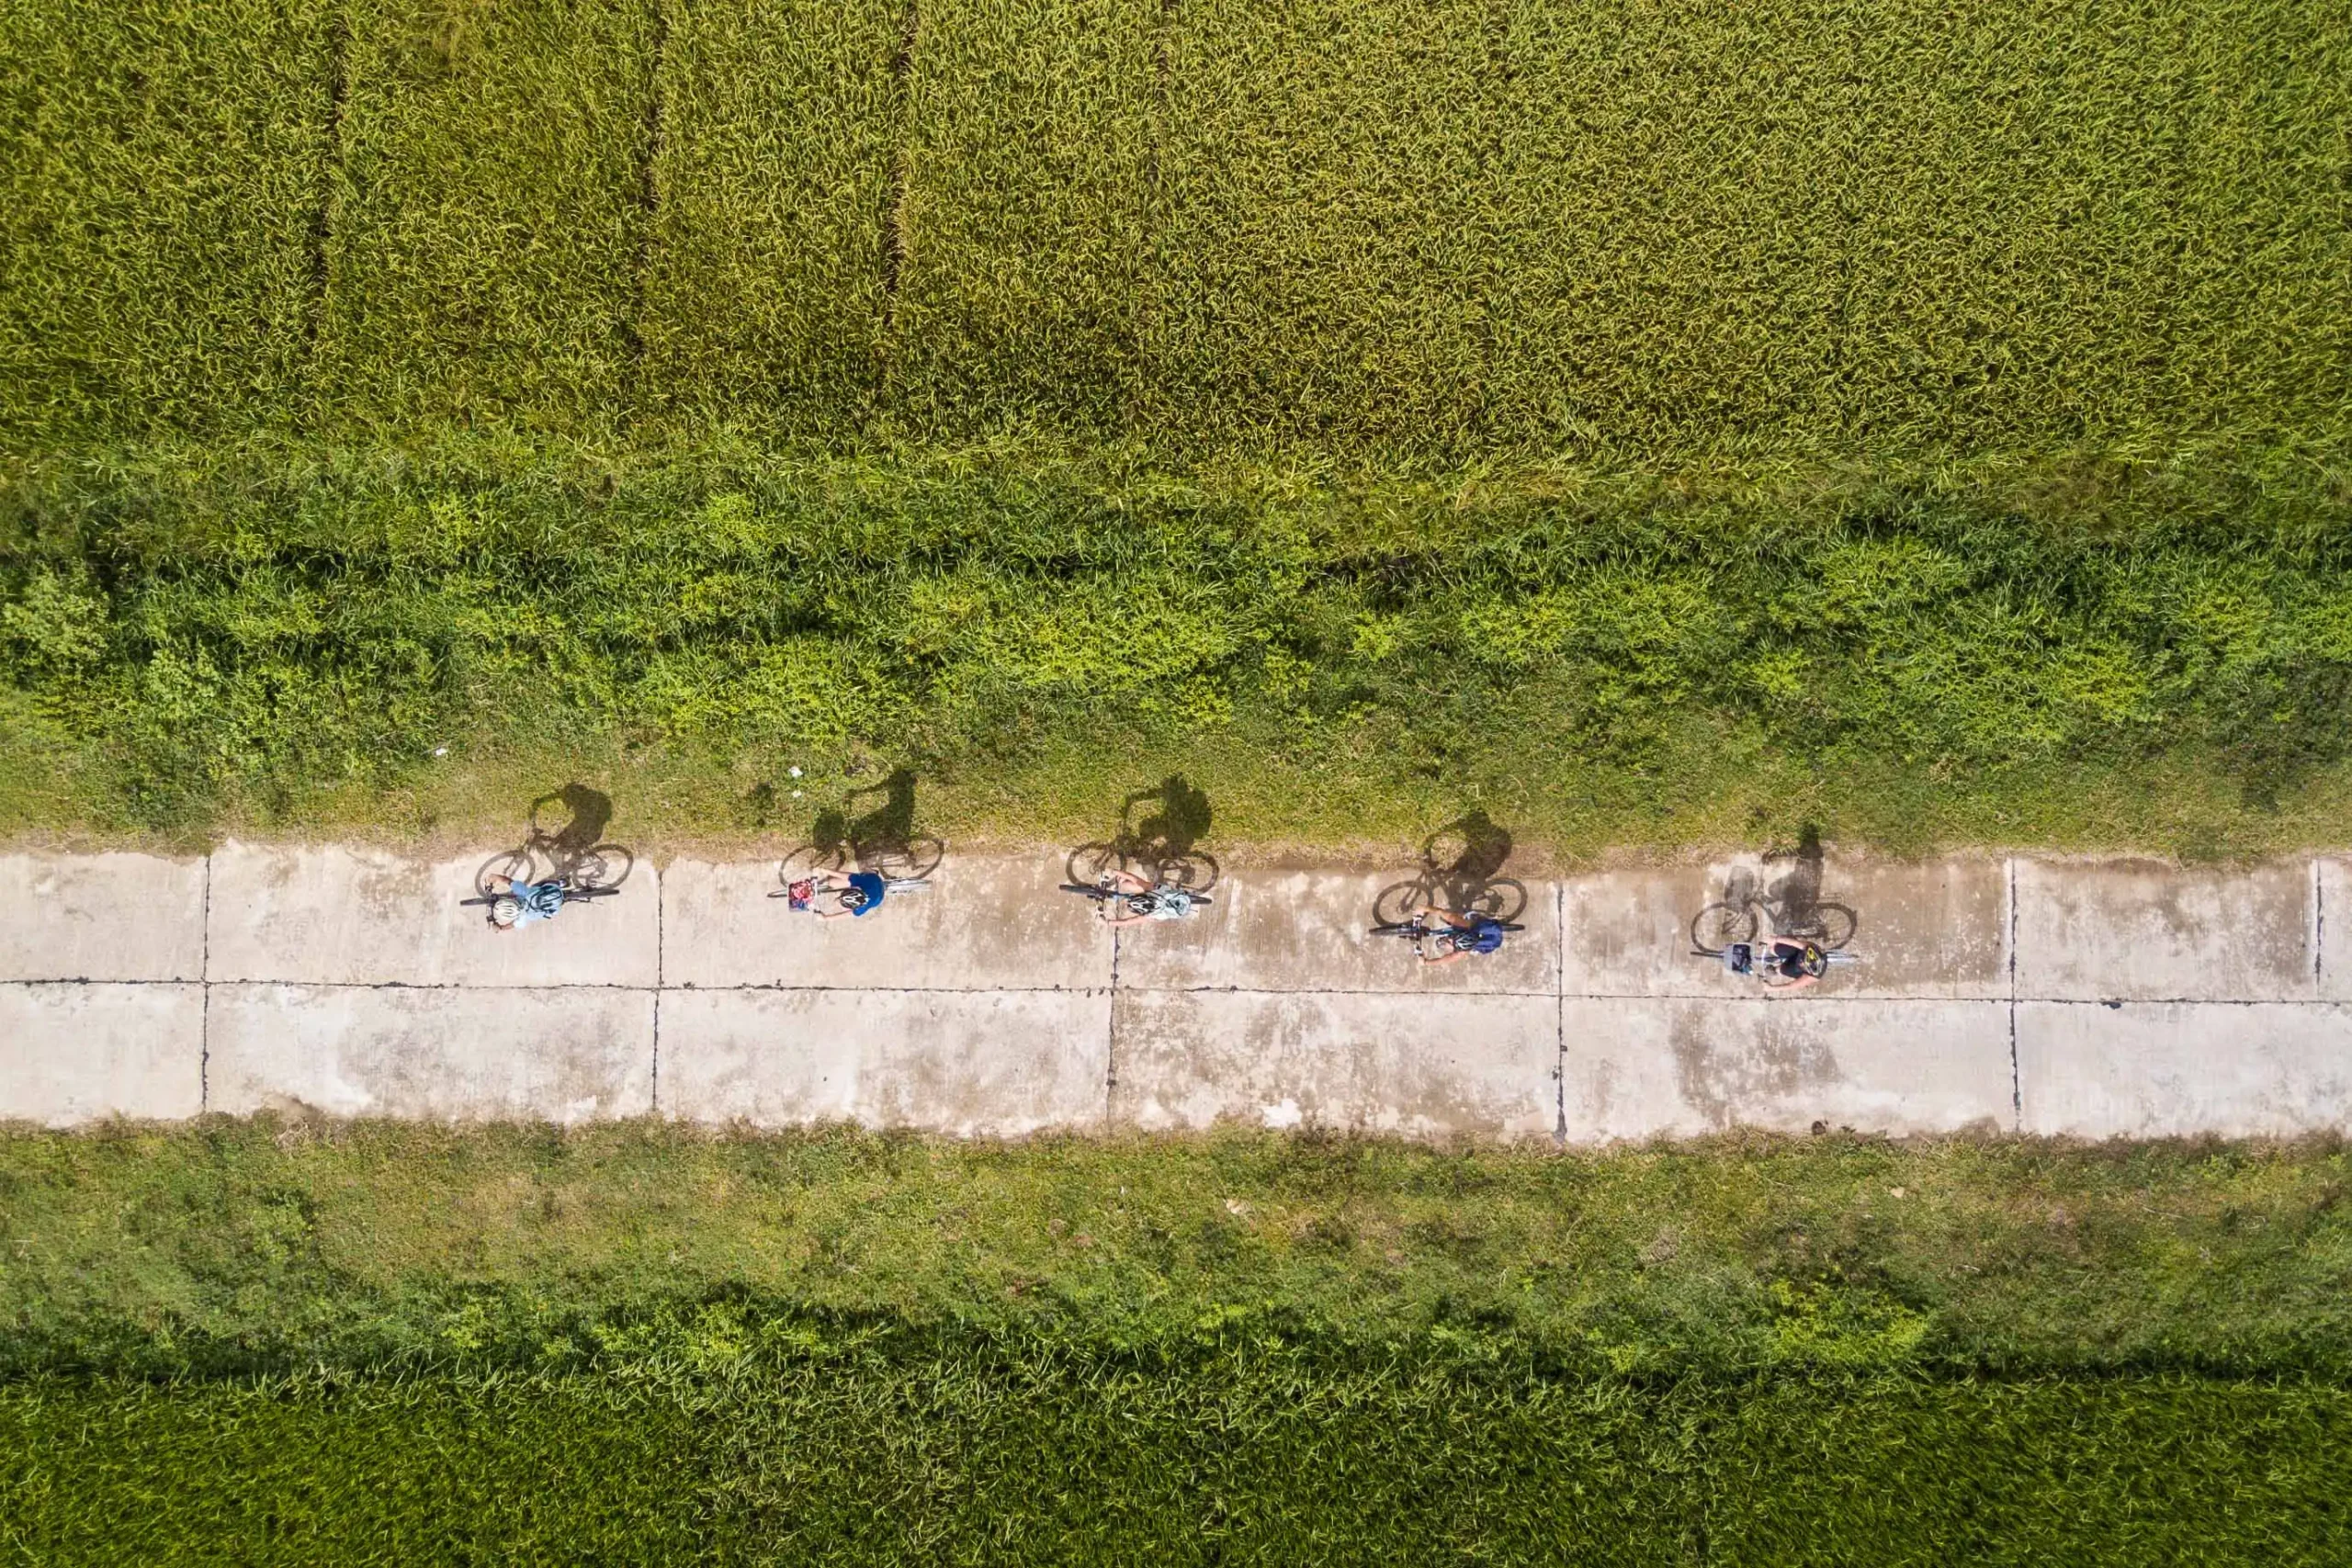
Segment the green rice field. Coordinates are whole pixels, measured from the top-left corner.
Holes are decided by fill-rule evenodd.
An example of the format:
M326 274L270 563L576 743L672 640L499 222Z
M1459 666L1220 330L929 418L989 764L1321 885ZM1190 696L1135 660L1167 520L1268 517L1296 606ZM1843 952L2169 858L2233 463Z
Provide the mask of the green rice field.
M612 446L725 429L837 442L1131 444L1169 466L1269 452L1453 466L1515 460L1664 468L1947 453L2164 455L2216 439L2340 451L2352 378L2346 191L2352 41L2326 0L2181 0L2122 8L2013 0L1960 14L1899 0L1821 6L1129 3L1118 0L664 6L657 0L243 0L211 7L40 0L11 9L1 131L11 154L0 430L19 453L189 432L211 440L265 430L368 445L492 429Z

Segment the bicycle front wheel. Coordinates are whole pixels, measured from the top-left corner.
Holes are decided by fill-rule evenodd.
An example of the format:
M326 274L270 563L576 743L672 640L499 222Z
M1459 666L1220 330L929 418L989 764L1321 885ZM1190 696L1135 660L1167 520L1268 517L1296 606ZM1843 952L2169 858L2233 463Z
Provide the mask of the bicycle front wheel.
M529 883L534 880L532 858L528 851L517 849L500 852L487 860L478 871L474 880L476 891L482 900L492 899L504 889L493 889L492 881L501 879L511 884Z
M1066 874L1070 885L1094 886L1127 868L1129 858L1118 846L1105 841L1082 845L1070 852L1066 865Z
M1719 956L1733 943L1754 942L1759 922L1753 905L1719 902L1704 907L1691 921L1690 937L1694 949L1705 955Z

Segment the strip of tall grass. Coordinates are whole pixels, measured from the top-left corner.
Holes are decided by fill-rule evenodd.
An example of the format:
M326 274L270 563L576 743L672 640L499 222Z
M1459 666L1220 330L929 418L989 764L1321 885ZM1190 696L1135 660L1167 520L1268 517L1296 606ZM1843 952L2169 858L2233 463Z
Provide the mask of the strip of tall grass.
M16 450L84 440L93 432L238 432L286 423L299 402L315 305L314 243L326 162L325 130L334 53L334 7L299 0L234 0L195 7L164 0L61 0L0 9L0 442Z
M876 752L931 771L1006 769L1106 732L1158 736L1170 751L1226 739L1392 796L1434 784L1541 795L1570 757L1620 775L1630 807L1673 794L1668 761L1707 787L1763 749L1869 789L2055 764L2096 768L2177 754L2265 813L2343 755L2352 675L2352 568L2340 479L2290 453L2157 465L2083 464L1663 483L1560 474L1468 490L1178 485L1107 471L714 459L572 472L354 460L339 468L40 468L8 491L0 577L0 660L34 713L106 758L117 821L201 823L231 798L291 813L321 788L404 785L445 746L482 747L556 716L573 732L693 754L837 768Z
M1852 1371L1947 1376L2152 1372L2352 1379L2352 1227L2342 1210L2347 1159L2334 1145L2279 1149L1754 1140L1664 1149L1555 1155L1268 1135L992 1145L839 1131L726 1138L652 1125L578 1133L220 1122L198 1129L0 1136L0 1185L13 1255L0 1280L0 1375L89 1370L164 1379L290 1373L311 1368L595 1372L644 1321L724 1341L730 1301L763 1322L888 1325L916 1338L940 1332L1077 1341L1181 1359L1277 1344L1375 1366L1400 1356L1655 1380Z

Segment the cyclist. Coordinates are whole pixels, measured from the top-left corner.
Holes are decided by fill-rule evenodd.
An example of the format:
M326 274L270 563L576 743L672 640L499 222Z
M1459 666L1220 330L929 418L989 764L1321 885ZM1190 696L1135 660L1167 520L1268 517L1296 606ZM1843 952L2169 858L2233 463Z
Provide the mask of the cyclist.
M1808 940L1775 935L1769 945L1758 955L1767 968L1776 971L1784 980L1774 988L1786 990L1802 988L1818 983L1828 966L1827 953L1817 943Z
M1098 907L1098 914L1111 925L1119 926L1150 920L1172 920L1187 917L1193 909L1193 896L1187 888L1151 881L1124 868L1116 873L1111 890L1124 896L1116 906L1126 912L1113 915L1113 903L1106 900Z
M488 919L494 932L504 932L542 920L552 919L560 910L564 902L564 888L560 879L533 883L496 874L487 879L484 890L492 896Z
M887 893L886 879L879 874L862 870L845 874L830 871L818 871L806 879L806 894L798 884L793 888L795 908L808 908L821 919L862 918L877 910ZM814 897L829 891L836 894L834 908L813 909Z
M1502 922L1485 913L1476 911L1463 912L1425 905L1415 918L1434 931L1441 925L1450 930L1442 931L1444 953L1422 952L1422 962L1430 964L1445 964L1476 954L1489 953L1500 949L1506 933Z

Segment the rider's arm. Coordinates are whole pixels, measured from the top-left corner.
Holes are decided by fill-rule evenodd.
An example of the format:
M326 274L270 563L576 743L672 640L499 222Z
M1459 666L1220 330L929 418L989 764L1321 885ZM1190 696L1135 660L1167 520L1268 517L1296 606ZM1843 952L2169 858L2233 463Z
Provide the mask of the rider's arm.
M1470 956L1469 950L1448 943L1448 951L1442 955L1423 952L1422 962L1431 964L1449 964Z
M1434 918L1457 930L1469 930L1475 923L1472 917L1433 906L1425 906L1419 911L1419 918L1425 923Z
M1803 975L1787 980L1781 984L1768 988L1769 994L1778 994L1794 991L1817 984L1821 976L1811 975Z

